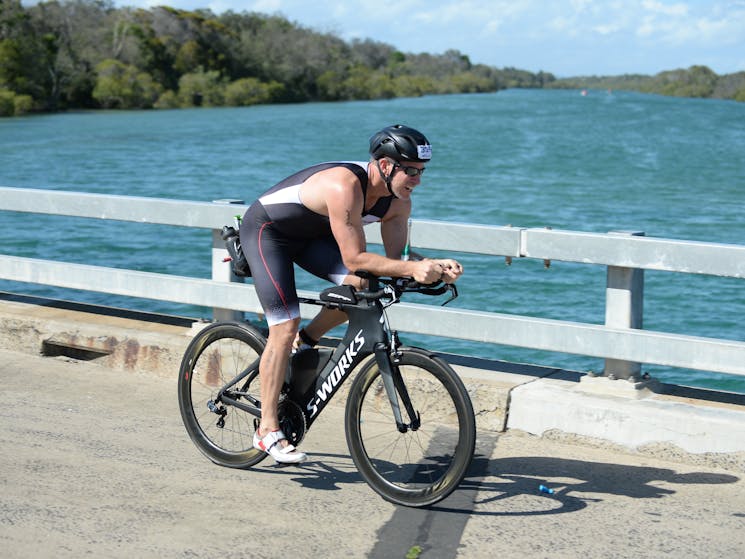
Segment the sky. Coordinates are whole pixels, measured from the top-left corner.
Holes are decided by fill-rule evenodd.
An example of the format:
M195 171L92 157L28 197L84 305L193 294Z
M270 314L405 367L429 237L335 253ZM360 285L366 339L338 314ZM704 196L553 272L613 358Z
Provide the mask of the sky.
M533 72L546 71L560 77L596 75L655 74L662 71L704 64L720 75L745 70L745 0L412 0L382 1L334 0L114 0L116 6L151 7L164 4L186 10L206 8L218 14L228 10L280 14L295 23L323 32L331 32L345 40L371 39L389 44L403 52L440 54L454 48L467 56L472 62L498 67L513 67Z

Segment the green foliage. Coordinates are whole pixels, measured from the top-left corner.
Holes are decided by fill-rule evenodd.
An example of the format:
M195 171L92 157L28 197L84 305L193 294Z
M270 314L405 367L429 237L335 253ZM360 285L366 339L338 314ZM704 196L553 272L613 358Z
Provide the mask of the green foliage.
M356 65L339 78L332 82L326 77L325 83L335 87L333 90L338 100L391 98L395 96L393 80L383 72L370 69L369 67L361 65Z
M706 66L693 66L687 69L681 69L662 72L654 76L632 75L571 78L556 80L547 87L578 89L582 88L627 90L682 97L717 98L745 101L741 93L745 90L745 72L741 72L719 76Z
M713 92L717 79L717 75L707 67L703 66L693 66L686 70L675 70L662 72L656 75L647 86L650 92L682 97L710 97Z
M144 108L151 108L160 95L162 90L161 86L153 81L152 77L148 73L139 71L136 67L111 59L106 59L96 66L97 79L92 94L93 98L106 108L119 108L123 109Z
M418 97L437 90L434 80L426 76L401 75L394 78L393 83L396 96L403 97Z
M2 0L0 4L0 88L6 88L17 94L27 94L37 98L43 96L50 76L45 70L43 62L45 62L44 43L36 33L29 15L20 4L20 0Z
M193 40L189 40L180 47L176 55L174 63L174 69L181 73L186 73L194 71L203 66L205 56L199 44Z
M514 80L515 71L470 64L468 57L453 49L441 55L401 53L392 46L367 39L345 42L334 35L305 28L276 15L227 12L218 16L207 10L186 11L164 6L149 9L115 8L111 0L64 0L40 2L24 8L18 0L0 1L0 87L15 94L31 96L33 109L58 110L73 107L129 108L166 108L328 100L373 99L445 93L496 91L509 85L516 87L535 87L539 81L527 71ZM4 114L11 114L8 94L4 94ZM21 111L29 105L24 96Z
M18 79L23 75L22 68L22 62L17 41L13 39L5 39L0 42L0 83L12 85L17 85Z
M181 107L199 107L222 106L224 99L224 84L220 77L219 71L205 71L200 68L197 72L185 74L179 79L178 99Z
M276 15L229 11L217 16L207 9L188 11L162 6L147 9L115 8L111 0L52 0L25 7L17 0L0 0L0 88L2 92L2 114L21 114L30 110L62 110L68 108L169 108L199 106L246 105L261 103L377 99L434 94L490 92L506 88L608 87L677 95L745 100L745 73L718 76L704 65L647 76L596 77L556 80L552 74L473 64L467 56L454 49L441 54L402 53L390 45L368 39L346 42L334 35L305 28Z
M25 114L31 111L33 107L33 98L29 95L22 94L20 95L15 95L14 100L14 114L17 116Z
M262 82L256 78L242 78L227 85L225 89L224 100L226 105L233 106L245 106L258 104L269 103L276 99L281 98L284 90L283 86L277 82L266 83Z
M717 79L715 87L711 97L723 99L731 99L739 101L745 101L742 95L745 90L745 71L721 76Z
M15 114L15 107L14 105L15 93L9 90L5 89L0 89L0 116L11 116Z
M159 109L175 109L180 107L178 98L176 94L173 90L167 90L160 96L153 106L154 108Z
M33 106L33 100L30 95L21 94L17 94L10 90L6 89L0 89L0 116L20 116L30 111Z

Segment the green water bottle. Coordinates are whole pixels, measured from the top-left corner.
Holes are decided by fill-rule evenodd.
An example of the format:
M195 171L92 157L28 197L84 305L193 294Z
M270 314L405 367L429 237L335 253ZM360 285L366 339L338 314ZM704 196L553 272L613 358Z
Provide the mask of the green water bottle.
M401 260L406 261L410 260L410 248L411 230L412 220L409 218L407 226L407 237L405 246L403 252L401 256Z

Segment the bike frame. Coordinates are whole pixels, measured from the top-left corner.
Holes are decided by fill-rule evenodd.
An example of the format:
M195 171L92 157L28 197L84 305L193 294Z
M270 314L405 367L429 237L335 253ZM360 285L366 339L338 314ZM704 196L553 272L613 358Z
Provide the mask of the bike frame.
M418 428L418 414L414 411L403 382L394 362L397 349L397 334L388 330L385 318L385 308L380 299L380 293L374 294L379 284L371 279L371 291L355 292L348 286L333 287L322 292L320 299L299 298L301 303L312 304L341 310L349 316L347 329L343 338L321 370L316 372L314 381L303 394L292 393L293 400L302 409L308 429L340 388L353 370L370 355L374 355L381 374L399 432ZM233 396L229 389L250 375L258 375L258 361L224 386L215 399L261 417L260 403L249 397L253 405L242 402ZM400 395L411 420L410 424L404 423L399 402ZM390 297L395 300L398 296L391 288Z

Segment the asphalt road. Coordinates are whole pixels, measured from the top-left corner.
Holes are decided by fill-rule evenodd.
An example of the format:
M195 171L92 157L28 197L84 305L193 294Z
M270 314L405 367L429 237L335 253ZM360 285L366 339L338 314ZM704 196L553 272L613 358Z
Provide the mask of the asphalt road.
M275 467L269 459L253 470L233 470L212 465L189 441L178 414L175 379L113 371L89 362L0 351L0 558L91 557L122 558L279 557L349 557L402 558L407 555L424 558L519 558L631 557L740 558L745 556L745 482L741 473L642 456L605 446L593 447L518 433L479 433L476 458L465 482L451 497L427 510L396 507L379 498L359 477L346 450L341 407L329 406L301 446L311 457L302 467ZM541 483L556 490L552 496L538 491Z

